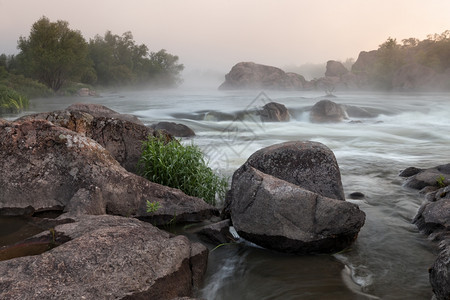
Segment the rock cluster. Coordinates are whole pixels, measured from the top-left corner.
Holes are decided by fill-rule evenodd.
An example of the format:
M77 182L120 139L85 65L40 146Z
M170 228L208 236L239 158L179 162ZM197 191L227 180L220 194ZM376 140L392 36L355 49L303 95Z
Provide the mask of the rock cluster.
M59 218L48 222L53 227L41 237L58 247L36 256L14 258L0 262L0 299L34 299L38 298L59 299L121 299L134 298L169 299L192 296L192 292L206 269L207 249L202 245L190 242L187 238L168 234L152 226L178 222L196 222L208 219L218 214L218 210L198 198L188 196L181 191L154 183L126 170L135 168L142 140L159 133L146 127L133 116L119 114L102 106L79 104L65 110L29 116L11 122L0 119L0 168L2 172L0 179L0 215L31 215L35 213L55 210L63 213ZM160 204L156 212L147 212L147 202Z
M232 224L241 237L267 248L290 253L330 253L339 251L349 246L356 238L365 220L365 214L354 204L345 201L340 176L339 168L332 152L322 144L314 142L287 142L262 149L253 154L233 175L231 190L228 194L226 208L231 216Z
M413 221L421 231L430 236L430 238L439 242L439 253L437 258L430 270L430 281L437 300L450 299L450 196L450 164L445 164L433 168L423 169L412 167L406 169L399 175L406 178L405 185L407 187L419 190L425 195L425 199Z

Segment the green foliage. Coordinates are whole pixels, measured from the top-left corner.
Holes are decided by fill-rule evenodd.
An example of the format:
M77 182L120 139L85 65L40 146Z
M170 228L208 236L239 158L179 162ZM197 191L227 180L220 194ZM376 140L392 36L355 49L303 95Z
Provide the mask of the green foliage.
M114 85L144 84L148 85L169 86L173 86L180 83L179 73L184 69L183 65L178 63L178 57L170 54L164 50L149 53L147 46L143 44L137 45L131 32L126 32L121 36L113 34L108 30L103 37L97 35L94 39L90 40L89 47L89 57L93 61L98 83L105 86Z
M0 85L2 85L12 89L28 98L46 97L50 96L55 93L45 85L37 81L30 78L27 78L22 75L18 75L12 74L7 72L4 67L0 66Z
M0 85L0 113L17 113L24 109L28 107L29 103L28 98L20 94L14 90L3 85Z
M146 209L147 213L153 213L157 211L160 207L160 203L158 202L151 202L147 200L146 205Z
M356 68L352 67L352 72L360 74L366 74L368 81L375 84L375 87L387 90L393 89L393 79L397 71L403 66L410 64L419 64L430 68L438 73L443 73L450 69L450 31L448 30L441 34L429 35L427 39L421 41L415 38L402 39L402 44L397 43L396 39L390 37L383 43L379 47L377 51L367 53L365 62Z
M439 188L442 188L446 186L445 181L445 177L442 175L440 175L436 180L437 184Z
M212 169L208 167L201 151L198 146L192 145L183 146L178 140L173 140L168 142L162 138L157 138L149 136L148 140L143 142L142 155L138 163L138 167L140 175L154 182L171 187L180 189L188 195L202 198L207 202L214 205L216 200L216 196L223 199L227 188L227 180L214 173Z
M87 43L79 31L69 29L69 25L67 21L50 22L49 18L43 17L33 24L29 38L21 37L18 42L18 47L21 51L18 56L20 64L21 73L25 75L38 80L46 85L57 92L67 80L79 81L84 73L91 68L91 64L87 57L88 51Z

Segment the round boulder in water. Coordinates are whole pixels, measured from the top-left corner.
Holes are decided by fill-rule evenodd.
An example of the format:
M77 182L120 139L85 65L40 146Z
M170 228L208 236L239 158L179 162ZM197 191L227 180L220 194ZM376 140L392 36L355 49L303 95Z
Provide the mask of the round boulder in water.
M290 120L290 116L288 111L285 105L278 103L274 102L270 102L263 106L262 110L259 112L260 116L262 122L286 122Z
M321 100L314 105L311 110L310 115L310 121L314 123L333 123L340 122L348 118L345 108L341 105L329 100Z
M251 156L248 161L234 173L232 183L231 190L227 199L233 225L240 236L261 246L278 251L303 254L308 253L331 253L340 251L353 243L365 221L365 214L354 204L344 200L339 170L333 154L327 147L319 143L311 142L289 142L262 149Z

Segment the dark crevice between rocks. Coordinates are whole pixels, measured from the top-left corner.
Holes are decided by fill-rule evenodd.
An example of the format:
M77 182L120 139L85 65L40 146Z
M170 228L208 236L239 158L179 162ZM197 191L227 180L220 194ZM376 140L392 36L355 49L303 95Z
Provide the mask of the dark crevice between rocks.
M57 232L52 228L48 232L47 234L29 238L14 244L0 247L0 261L7 260L19 257L35 255L38 255L50 250L71 240L71 238L61 233Z
M330 254L339 252L343 250L353 243L356 239L358 234L342 234L320 240L305 243L297 240L293 240L282 236L273 236L253 234L238 231L239 235L247 240L251 241L263 247L286 253L298 254L302 255L309 254L319 254L328 253Z

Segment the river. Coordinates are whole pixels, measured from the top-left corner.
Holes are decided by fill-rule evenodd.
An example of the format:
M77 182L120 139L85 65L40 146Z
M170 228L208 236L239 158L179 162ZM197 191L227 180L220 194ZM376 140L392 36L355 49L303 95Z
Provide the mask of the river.
M343 185L346 196L353 192L362 192L366 197L362 200L347 200L357 204L366 214L366 222L353 246L339 254L302 256L280 254L245 243L225 245L211 252L208 269L204 283L197 296L207 299L431 299L432 293L428 278L428 269L436 257L435 246L410 223L423 200L416 192L403 188L398 172L410 166L426 168L449 162L450 136L450 95L437 93L407 94L394 93L340 92L331 100L341 104L359 107L373 114L373 118L356 118L337 124L313 124L309 122L308 109L324 97L322 92L240 91L228 91L183 89L170 91L130 91L104 92L99 98L55 98L32 100L28 113L62 109L74 102L89 102L103 104L116 111L136 115L146 124L162 121L174 121L188 125L197 133L196 137L183 142L198 144L209 159L212 167L228 177L256 150L280 142L296 140L309 140L323 143L333 151L340 167ZM283 123L261 123L255 111L269 101L282 102L291 112L291 121Z

